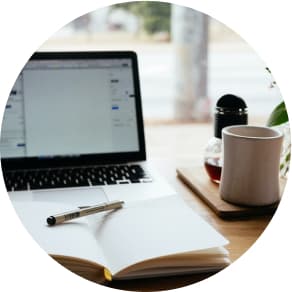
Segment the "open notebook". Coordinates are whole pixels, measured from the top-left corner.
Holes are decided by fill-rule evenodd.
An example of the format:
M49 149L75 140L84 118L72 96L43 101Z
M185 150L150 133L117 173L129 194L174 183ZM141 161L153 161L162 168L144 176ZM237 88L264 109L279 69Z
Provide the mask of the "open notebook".
M126 203L122 209L95 214L52 227L46 226L46 218L51 215L70 210L70 206L59 203L31 202L12 202L24 225L39 245L63 265L74 272L88 278L90 273L94 275L94 270L102 267L106 279L123 279L172 275L216 271L220 270L229 264L228 253L224 247L229 242L212 227L203 220L177 196L168 197L139 202Z

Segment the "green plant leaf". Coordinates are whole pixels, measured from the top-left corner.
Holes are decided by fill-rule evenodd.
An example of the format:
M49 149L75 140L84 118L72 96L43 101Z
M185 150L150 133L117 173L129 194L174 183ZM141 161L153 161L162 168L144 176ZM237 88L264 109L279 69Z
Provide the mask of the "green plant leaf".
M268 126L275 126L288 122L288 115L285 104L284 102L281 102L272 112L268 120L267 125Z

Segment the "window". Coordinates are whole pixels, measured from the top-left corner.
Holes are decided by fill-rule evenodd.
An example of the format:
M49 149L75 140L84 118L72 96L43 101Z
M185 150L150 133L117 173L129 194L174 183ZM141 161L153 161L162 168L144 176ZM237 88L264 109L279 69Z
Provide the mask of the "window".
M256 53L241 37L221 23L192 9L160 2L130 2L104 8L85 15L75 20L64 27L44 44L41 50L133 50L138 53L144 116L146 120L172 120L177 118L188 120L207 120L211 117L216 102L219 97L227 93L235 94L245 99L249 109L249 117L260 117L266 119L274 107L282 100L279 90L275 88L270 88L272 77L266 69L266 65ZM196 51L196 47L207 52L197 61L198 55L185 52L190 50ZM184 49L186 42L192 43L190 47ZM206 47L202 46L202 41L206 40ZM205 22L200 23L199 17ZM179 107L182 102L185 106ZM198 37L203 38L198 42Z

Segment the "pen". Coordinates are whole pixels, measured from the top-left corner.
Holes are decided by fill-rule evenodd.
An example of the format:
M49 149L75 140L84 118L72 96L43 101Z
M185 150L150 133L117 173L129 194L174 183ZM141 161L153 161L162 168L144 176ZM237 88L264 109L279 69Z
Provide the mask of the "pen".
M104 211L116 209L121 208L124 203L124 201L111 201L113 202L98 204L99 205L90 206L85 208L81 208L63 213L51 216L47 218L47 224L51 226L62 223L66 221L93 214Z

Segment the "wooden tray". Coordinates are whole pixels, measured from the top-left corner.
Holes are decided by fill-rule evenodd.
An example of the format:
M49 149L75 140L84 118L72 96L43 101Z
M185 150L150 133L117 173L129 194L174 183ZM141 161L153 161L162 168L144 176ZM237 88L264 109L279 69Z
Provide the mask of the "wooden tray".
M260 207L248 207L244 206L234 205L225 201L220 198L219 191L219 185L212 182L203 167L196 167L192 168L177 168L177 174L180 179L199 197L221 218L228 219L249 217L253 216L268 215L274 214L277 208L278 203L271 205ZM283 192L285 184L285 180L281 181L281 193Z

